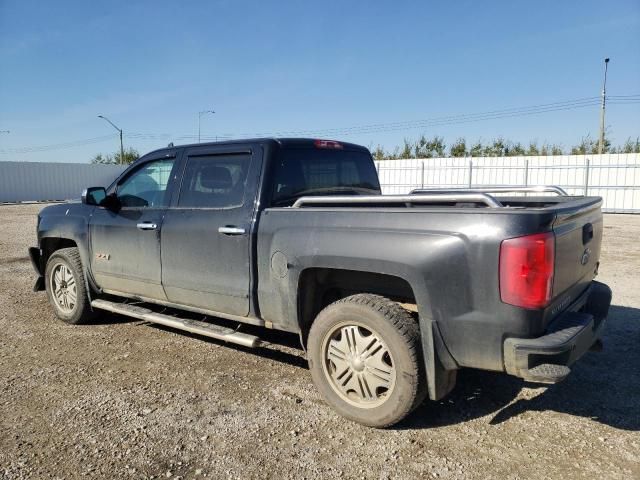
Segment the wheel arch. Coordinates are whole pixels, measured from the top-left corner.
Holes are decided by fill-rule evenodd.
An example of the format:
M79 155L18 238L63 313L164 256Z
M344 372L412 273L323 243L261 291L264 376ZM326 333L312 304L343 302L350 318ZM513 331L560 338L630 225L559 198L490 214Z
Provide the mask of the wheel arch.
M56 251L65 248L79 248L77 243L73 238L57 237L45 237L40 239L41 259L41 273L43 273L50 256Z
M71 235L64 236L45 236L40 238L40 248L41 252L40 259L40 273L43 277L49 258L57 251L66 248L77 248L81 260L84 276L85 286L87 289L87 293L91 299L92 293L101 291L96 284L91 273L89 253L85 242L75 238Z
M412 313L420 331L422 352L425 366L429 399L439 400L448 394L455 385L458 366L445 345L436 322L434 321L429 307L428 296L425 286L421 285L416 288L411 278L406 278L401 275L360 270L344 269L329 267L310 267L301 271L297 281L296 297L297 317L302 344L306 348L309 330L318 313L329 304L357 293L366 293L380 295L401 304Z
M310 327L318 313L329 304L354 294L361 293L377 294L396 301L410 305L416 305L416 297L410 283L405 279L399 276L362 270L345 269L324 267L312 267L301 270L297 284L297 309L298 325L305 341Z

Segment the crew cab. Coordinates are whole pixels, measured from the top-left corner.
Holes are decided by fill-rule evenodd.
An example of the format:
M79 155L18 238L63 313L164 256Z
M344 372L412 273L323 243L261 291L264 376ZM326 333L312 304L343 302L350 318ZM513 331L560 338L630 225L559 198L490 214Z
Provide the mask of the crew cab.
M45 207L37 217L38 246L29 250L38 277L34 290L45 290L57 317L71 324L86 322L104 310L250 347L260 347L259 328L241 329L245 324L299 334L315 385L329 404L345 417L369 426L385 427L400 421L425 399L440 400L454 388L457 370L467 367L504 372L534 382L557 383L570 374L570 366L587 351L598 347L612 296L608 286L594 281L598 268L603 226L600 197L568 196L558 187L421 190L405 195L382 195L375 165L367 148L344 142L307 139L255 139L168 147L146 154L125 170L109 187L88 187L79 201Z

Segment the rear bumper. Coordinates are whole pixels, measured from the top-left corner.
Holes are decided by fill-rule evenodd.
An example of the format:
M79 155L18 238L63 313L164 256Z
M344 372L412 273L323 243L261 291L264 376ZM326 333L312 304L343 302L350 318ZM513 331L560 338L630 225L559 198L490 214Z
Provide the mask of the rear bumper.
M507 373L533 382L546 383L556 383L564 379L571 371L569 367L590 349L598 344L603 331L611 300L611 291L608 286L599 282L593 282L587 290L573 306L550 324L545 335L537 338L507 338L504 343L504 360Z

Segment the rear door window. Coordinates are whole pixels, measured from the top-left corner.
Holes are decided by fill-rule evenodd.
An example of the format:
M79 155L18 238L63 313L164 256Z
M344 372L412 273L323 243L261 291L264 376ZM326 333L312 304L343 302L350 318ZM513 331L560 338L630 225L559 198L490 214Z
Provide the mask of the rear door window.
M229 208L243 205L246 186L246 181L251 157L247 154L227 154L223 155L209 155L189 157L187 160L177 207L184 208Z

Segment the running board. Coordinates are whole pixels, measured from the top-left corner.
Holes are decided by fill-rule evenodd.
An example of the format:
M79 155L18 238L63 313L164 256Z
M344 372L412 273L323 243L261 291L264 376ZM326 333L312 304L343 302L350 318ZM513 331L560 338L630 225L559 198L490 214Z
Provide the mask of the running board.
M135 305L113 302L100 299L96 299L90 303L93 308L104 310L177 329L252 348L259 347L262 341L258 337L244 333L238 332L232 329L200 321L175 317L154 312L149 309Z

